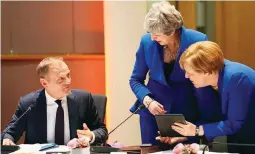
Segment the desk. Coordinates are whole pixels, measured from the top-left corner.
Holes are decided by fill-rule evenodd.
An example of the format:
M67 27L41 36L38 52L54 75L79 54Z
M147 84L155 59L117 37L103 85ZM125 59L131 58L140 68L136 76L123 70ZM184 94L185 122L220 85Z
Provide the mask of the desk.
M161 151L160 147L158 146L143 147L137 146L127 146L129 147L125 147L121 148L122 153L123 152L130 151L134 151L134 152L136 151L141 153L142 154L146 154L156 152Z
M136 146L128 146L130 147L125 147L120 149L124 152L127 151L140 151L141 154L146 154L150 153L157 154L173 154L172 151L173 150L162 151L159 146L144 147ZM205 154L231 154L229 153L225 153L211 152L207 152L206 150ZM202 151L199 151L198 154L202 154Z
M62 151L64 152L68 151L72 153L70 154L90 154L90 149L89 147L80 149L76 149L72 150L70 149L66 146L62 145L56 148L55 148L40 152L39 150L42 145L38 144L21 144L19 150L12 153L10 154L46 154L46 152L58 151L58 152ZM150 153L159 154L172 154L171 150L166 151L162 151L159 146L144 147L136 146L127 146L129 147L125 147L121 148L121 151L124 152L128 152L137 153L146 154ZM210 152L206 152L206 154L230 154L228 153L222 153ZM200 150L198 154L202 154L202 150L201 152Z
M40 154L45 154L46 152L59 151L70 151L74 154L78 153L76 154L84 153L88 154L90 153L90 149L87 147L88 148L78 149L71 150L66 146L62 145L56 148L51 149L44 151L39 151L39 150L42 145L40 144L21 144L19 150L12 153L13 154L29 154L33 153ZM125 147L121 148L121 151L124 152L131 152L131 151L135 153L138 152L136 153L146 154L154 152L161 151L159 147L157 146L148 147L132 146L127 146L129 147Z

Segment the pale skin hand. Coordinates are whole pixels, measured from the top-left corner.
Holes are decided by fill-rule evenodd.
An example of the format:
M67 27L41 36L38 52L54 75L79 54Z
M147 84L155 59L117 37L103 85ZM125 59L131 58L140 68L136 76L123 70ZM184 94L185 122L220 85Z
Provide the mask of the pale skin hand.
M15 145L15 143L11 140L6 138L6 139L3 140L3 145Z
M89 139L87 138L80 138L77 140L78 146L79 147L85 147L89 146Z
M151 102L148 108L150 112L154 115L159 114L164 114L168 111L165 111L163 105L162 105L156 101L152 101L154 102Z
M93 137L92 133L85 123L83 123L83 130L77 130L77 135L79 139L78 142L79 146L88 146L90 141L91 141ZM84 137L88 138L88 140L83 140L82 141L82 137L84 139Z
M156 101L152 99L148 96L145 96L143 103L147 108L147 103L145 102L150 102L150 104L148 108L148 109L150 112L150 113L154 115L159 114L163 114L167 112L166 110L165 112L163 105L162 105Z
M157 135L156 140L158 140L163 143L168 144L172 144L186 141L187 139L187 137L164 137L158 136Z
M191 123L186 121L186 126L185 124L177 123L173 123L175 124L171 126L173 130L174 130L180 134L184 136L195 136L196 127L197 126ZM199 136L203 136L204 134L203 128L201 125L199 128Z

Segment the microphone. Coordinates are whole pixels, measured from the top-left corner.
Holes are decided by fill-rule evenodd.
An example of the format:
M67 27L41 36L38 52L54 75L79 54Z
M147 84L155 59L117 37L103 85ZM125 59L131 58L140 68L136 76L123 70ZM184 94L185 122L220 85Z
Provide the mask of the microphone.
M135 114L142 109L146 107L145 106L144 104L141 104L133 113L124 120L112 130L108 133L108 136L112 133L119 127L124 123Z
M35 105L35 103L34 103L32 104L31 104L25 112L13 123L8 126L10 127L8 127L3 131L2 136L2 141L4 139L5 135L9 130L11 128L24 116L29 112L27 111L31 111L31 110Z
M116 152L120 151L120 149L115 147L113 147L109 144L107 144L106 142L104 143L100 146L91 146L90 151L92 153L107 153ZM124 120L112 130L108 133L108 136L112 133L119 127L135 114L142 109L146 107L145 106L144 104L141 104L133 113ZM129 151L128 153L134 153L133 151Z
M135 114L142 109L146 107L144 106L146 105L143 104L139 105L139 107L133 112L131 112L133 113L129 116L118 125L112 130L108 133L108 136L112 133L119 127L124 123ZM99 149L103 149L100 151L106 151L109 152L106 150L110 149L110 151L112 147L109 143L108 145L106 142L102 144L103 145L96 148ZM113 150L112 152L114 152Z
M207 144L206 144L203 150L203 153L201 154L205 154L205 152L206 148L210 145L217 144L221 144L233 146L254 146L255 148L255 144L251 144L237 143L231 143L217 142L212 142Z

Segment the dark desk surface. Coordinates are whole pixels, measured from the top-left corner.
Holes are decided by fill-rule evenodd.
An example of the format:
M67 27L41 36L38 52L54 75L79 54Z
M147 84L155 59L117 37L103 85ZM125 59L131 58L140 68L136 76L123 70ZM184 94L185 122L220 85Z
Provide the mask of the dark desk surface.
M129 147L125 147L121 148L121 151L131 153L138 153L145 154L155 152L161 151L160 147L158 146L143 147L137 146L127 146Z

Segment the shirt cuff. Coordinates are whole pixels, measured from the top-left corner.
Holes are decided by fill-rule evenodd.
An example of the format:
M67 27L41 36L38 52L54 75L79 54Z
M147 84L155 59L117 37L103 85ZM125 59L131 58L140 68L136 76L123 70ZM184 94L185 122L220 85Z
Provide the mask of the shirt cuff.
M6 133L3 137L2 140L5 139L10 139L14 144L14 139L10 134Z
M90 144L94 143L95 139L95 135L93 131L91 131L92 135L92 141L91 139Z

